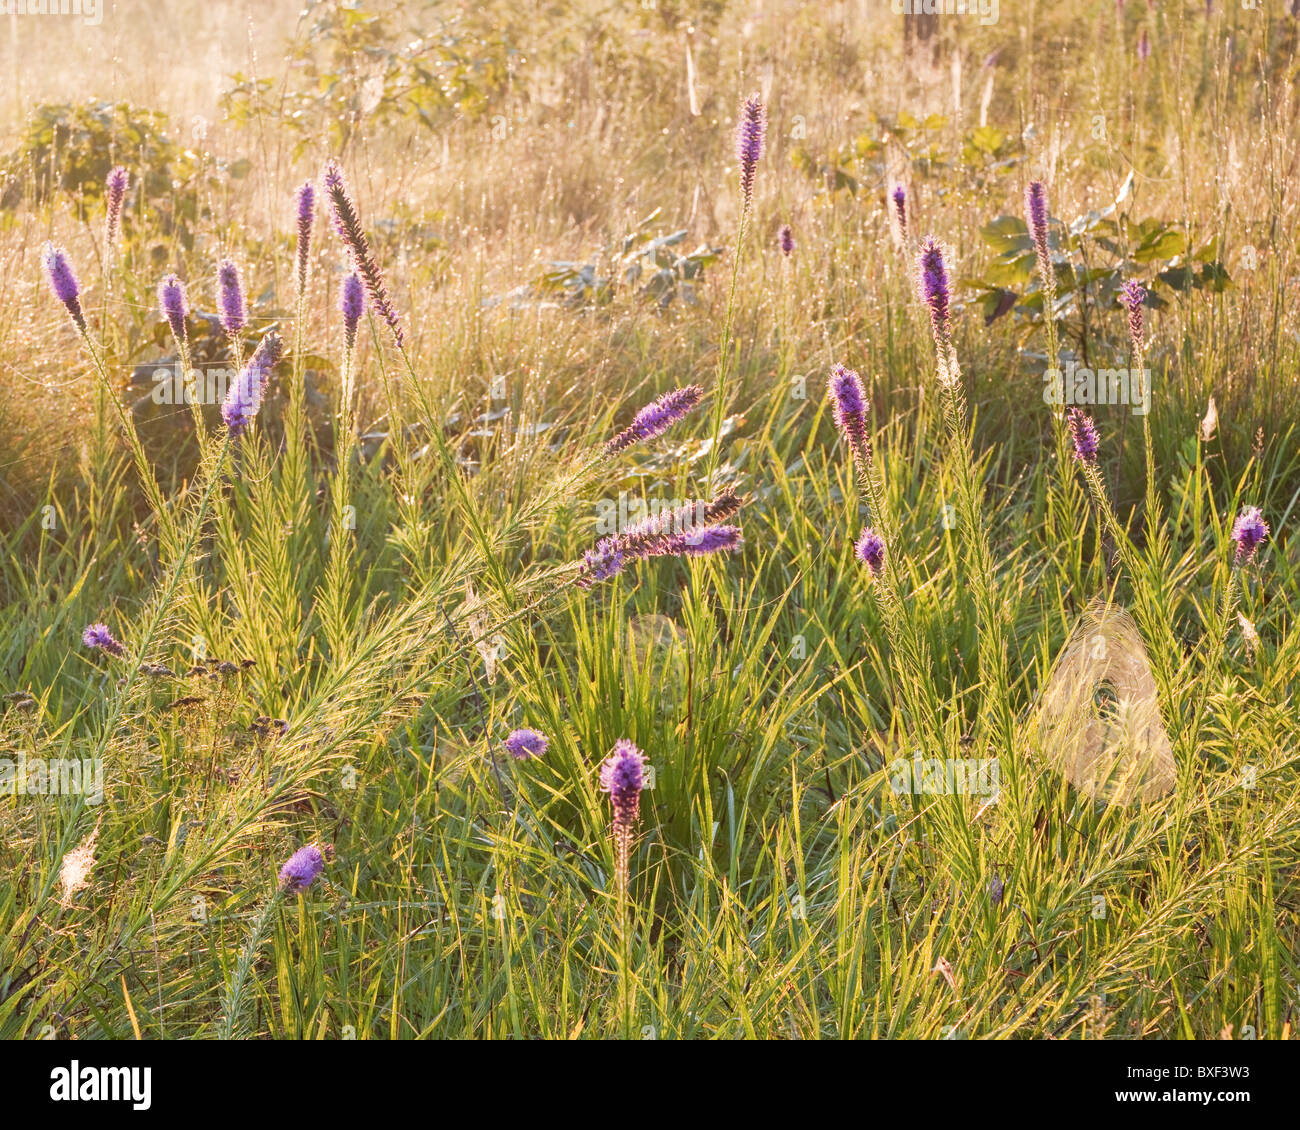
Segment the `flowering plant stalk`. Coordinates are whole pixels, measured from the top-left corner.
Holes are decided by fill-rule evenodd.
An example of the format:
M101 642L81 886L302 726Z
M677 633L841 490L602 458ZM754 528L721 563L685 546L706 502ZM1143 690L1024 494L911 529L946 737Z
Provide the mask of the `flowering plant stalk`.
M1015 719L1011 703L1004 613L995 591L993 558L980 504L981 487L978 481L960 367L952 342L949 275L940 246L931 238L922 243L918 263L922 298L930 310L950 465L956 477L956 516L963 543L967 579L974 597L978 622L978 665L980 684L984 689L980 710L995 731L998 746L1009 755L1014 751Z

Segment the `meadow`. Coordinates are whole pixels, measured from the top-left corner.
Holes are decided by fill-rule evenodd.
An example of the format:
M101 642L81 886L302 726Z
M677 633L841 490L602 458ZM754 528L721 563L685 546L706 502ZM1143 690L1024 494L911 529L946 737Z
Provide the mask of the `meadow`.
M888 0L604 4L599 0L311 0L305 3L104 7L103 18L8 16L13 83L0 111L0 1036L12 1039L815 1038L1290 1039L1300 1017L1300 547L1292 535L1300 492L1300 24L1294 4L1000 1L908 31Z

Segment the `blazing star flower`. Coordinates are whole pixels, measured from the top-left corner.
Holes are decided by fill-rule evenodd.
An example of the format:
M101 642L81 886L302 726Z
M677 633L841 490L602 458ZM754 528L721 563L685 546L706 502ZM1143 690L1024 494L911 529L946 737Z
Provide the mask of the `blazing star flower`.
M786 257L790 257L793 253L795 247L795 243L792 230L789 224L785 224L779 229L778 238L778 244L782 252Z
M283 349L282 341L275 332L271 330L259 343L254 353L229 388L222 409L222 417L233 436L240 436L256 416L260 407L263 391L273 369L280 359Z
M619 535L610 535L598 541L594 550L587 551L575 582L579 588L589 588L593 583L617 575L629 561L666 556L696 556L737 549L742 542L740 528L723 524L742 508L746 501L729 488L704 505L687 504L670 511L659 513L632 526Z
M340 298L340 309L344 319L345 347L350 353L355 345L358 324L364 310L365 298L362 284L356 273L349 273L343 280Z
M715 525L675 534L666 539L663 548L651 556L702 556L723 551L734 552L743 544L742 529L733 525Z
M330 161L324 170L323 181L337 232L350 253L356 271L364 285L365 291L372 308L389 326L398 349L403 348L404 338L399 317L390 300L382 274L368 244L359 216L340 167L335 161Z
M1141 353L1143 342L1143 303L1146 293L1145 288L1135 280L1129 280L1122 284L1120 291L1120 302L1128 312L1130 337L1135 355Z
M885 543L878 533L872 527L865 527L855 545L855 555L862 563L866 565L872 578L878 576L884 567Z
M864 467L871 464L872 452L867 425L866 414L869 407L863 384L858 373L837 363L832 369L828 387L832 399L834 419L849 445L854 458Z
M186 320L188 311L187 299L183 284L176 274L169 274L163 278L159 285L158 292L160 311L168 323L174 338L183 346L188 344Z
M549 744L549 739L535 730L525 728L512 731L506 738L504 743L511 756L517 760L523 760L544 756Z
M695 408L702 400L703 392L700 386L690 385L665 394L640 410L630 426L609 440L605 446L605 454L610 455L618 453L637 443L657 437Z
M1004 882L1001 877L994 875L988 885L989 900L991 904L995 906L999 905L1003 897L1005 886Z
M741 168L740 182L743 202L743 206L746 210L751 206L756 167L763 151L766 121L764 107L758 94L752 94L743 104L737 131L736 149Z
M1065 413L1076 459L1086 465L1096 465L1099 446L1099 437L1093 420L1076 406L1071 406Z
M1137 56L1140 63L1145 64L1151 53L1151 42L1147 31L1144 27L1137 46Z
M120 228L120 221L123 203L129 183L129 172L121 165L112 169L108 175L106 183L105 198L106 209L105 236L106 245L111 248L116 244Z
M42 252L42 262L51 288L55 296L65 307L79 331L84 334L88 331L80 301L80 287L63 249L47 241Z
M126 656L126 649L112 634L108 627L101 623L88 625L84 630L82 636L82 642L85 647L101 650L112 656L119 658Z
M314 185L309 181L299 187L296 197L297 227L297 287L299 299L305 294L308 274L310 246L314 215L315 193Z
M1054 285L1053 268L1048 245L1048 208L1045 185L1040 181L1032 181L1027 187L1025 197L1026 213L1030 235L1034 245L1040 272L1046 285Z
M1240 566L1253 560L1259 547L1269 536L1270 528L1263 519L1260 509L1256 507L1244 507L1235 520L1231 535L1236 544L1234 564Z
M639 798L645 783L645 758L633 743L621 738L601 767L599 777L601 788L609 794L614 814L613 831L616 853L616 868L619 885L626 889L632 842L639 814Z
M907 200L905 187L900 184L893 189L890 195L900 245L906 243L908 231Z
M934 238L930 237L923 243L918 256L918 269L920 285L920 296L929 309L933 333L938 351L941 367L946 367L951 347L950 285L942 248Z
M223 328L230 337L234 338L243 330L247 322L247 310L242 286L237 267L231 260L225 260L220 265L218 274L219 290L220 320Z
M589 588L594 583L608 579L620 573L626 561L626 556L618 547L616 538L608 537L600 540L594 549L585 552L581 568L575 583L580 588Z
M297 850L284 864L279 874L280 889L287 893L297 893L310 887L323 872L327 856L332 854L328 846L323 852L321 847L315 844L309 844Z

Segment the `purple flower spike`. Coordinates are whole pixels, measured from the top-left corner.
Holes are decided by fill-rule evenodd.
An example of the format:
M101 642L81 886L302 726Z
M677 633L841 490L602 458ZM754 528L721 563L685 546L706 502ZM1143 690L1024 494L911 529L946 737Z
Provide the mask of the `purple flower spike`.
M1231 535L1236 544L1234 564L1240 566L1252 561L1259 547L1269 536L1270 528L1263 519L1260 509L1256 507L1244 507L1234 522Z
M900 245L906 244L908 232L907 198L906 191L903 185L897 185L892 191L891 196L892 212L895 223Z
M310 246L314 215L315 195L314 185L309 180L299 188L296 197L297 227L297 290L300 299L305 294L308 274Z
M667 538L661 552L657 552L652 556L703 556L720 552L735 552L743 543L742 530L735 525L716 525L679 533Z
M1066 417L1076 459L1086 465L1096 465L1099 446L1099 437L1093 420L1077 407L1072 406L1067 410Z
M580 588L587 589L597 582L609 579L621 572L626 562L626 555L619 547L616 538L602 538L594 548L585 552L580 572L574 583Z
M1025 197L1026 216L1040 271L1045 285L1054 285L1054 273L1048 245L1048 207L1045 185L1040 181L1033 181L1027 187Z
M605 454L610 455L618 453L637 443L657 437L695 408L702 399L703 391L699 386L691 385L673 391L662 396L640 410L630 426L609 440L605 446Z
M920 282L920 296L929 309L933 332L939 354L941 367L946 367L951 342L950 285L942 248L934 238L930 237L923 244L918 256L918 263Z
M542 734L534 730L525 728L512 731L506 738L504 743L511 756L517 760L524 760L544 756L549 744L549 739Z
M111 248L116 244L120 228L120 220L124 199L129 183L129 174L126 168L118 166L111 170L107 178L105 195L106 211L105 238L107 246Z
M740 181L744 210L751 206L756 167L763 151L766 122L764 107L758 94L752 94L743 104L737 132L736 149L741 168Z
M633 743L621 738L601 767L599 777L601 788L609 794L614 814L613 824L617 876L620 886L625 889L628 881L629 863L633 838L639 815L639 798L645 783L645 758Z
M1142 309L1146 290L1137 280L1129 280L1122 284L1120 291L1120 302L1128 312L1130 337L1135 355L1142 352L1144 338L1143 314Z
M388 324L398 350L403 349L404 337L399 316L390 299L382 273L369 247L358 213L339 165L332 160L327 164L323 177L324 190L329 202L337 232L350 253L355 270L363 283L371 308Z
M789 224L784 224L780 229L778 235L778 243L781 251L786 257L790 257L793 253L795 246L795 242L792 230Z
M312 885L323 873L327 857L333 853L328 846L324 850L316 844L309 844L297 850L284 864L279 874L280 889L288 894L304 891Z
M112 634L108 627L101 623L88 625L84 630L82 636L83 645L89 648L99 649L112 656L119 658L126 656L126 649Z
M247 309L238 270L233 261L225 260L220 265L218 274L219 290L220 321L228 336L235 337L245 328L247 321Z
M174 273L164 277L159 285L158 292L160 311L168 323L172 333L177 342L184 347L188 344L186 320L188 311L187 299L183 283Z
M1140 63L1145 64L1151 53L1151 42L1147 31L1144 27L1137 46L1137 56Z
M87 333L87 327L80 303L80 287L63 249L46 242L42 254L42 262L54 295L65 307L79 331L83 333Z
M885 548L885 543L878 533L870 527L866 527L855 544L855 556L868 568L870 575L873 579L880 574L884 566Z
M723 524L740 511L747 501L728 487L707 503L684 505L670 511L663 511L628 528L623 533L602 538L592 550L587 551L575 582L578 587L586 589L596 582L617 575L629 561L668 556L697 556L736 549L743 543L739 527Z
M261 340L252 356L230 386L222 408L222 418L233 436L241 436L258 413L266 383L269 379L271 372L280 359L283 349L282 341L273 330Z
M340 309L344 319L345 347L350 353L355 346L358 324L364 310L365 298L362 284L356 273L350 273L343 280L340 299Z
M837 363L833 368L828 386L832 400L835 422L845 437L854 458L861 466L866 467L871 464L872 452L867 425L866 414L869 407L863 384L858 373Z

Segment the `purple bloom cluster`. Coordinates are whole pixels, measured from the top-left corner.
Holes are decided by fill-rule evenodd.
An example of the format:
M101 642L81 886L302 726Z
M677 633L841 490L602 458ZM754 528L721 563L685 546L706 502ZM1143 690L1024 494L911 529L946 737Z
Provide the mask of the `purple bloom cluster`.
M942 246L931 236L923 244L918 255L919 295L928 307L941 367L946 367L951 347L951 320L950 307L951 291Z
M863 384L857 372L847 368L841 364L836 364L832 369L828 387L832 401L835 422L845 437L855 460L864 468L871 464L872 452L866 416L869 407Z
M297 265L297 290L300 298L305 294L308 274L310 246L314 215L315 195L314 185L309 181L299 187L296 197L297 229L296 261Z
M504 742L506 749L515 760L522 760L544 756L549 744L549 739L542 734L532 729L523 728L512 731L507 737Z
M279 874L280 889L288 894L303 891L310 887L323 872L329 848L322 851L321 847L315 844L309 844L299 849L285 862Z
M108 174L105 193L106 212L105 233L106 245L111 248L116 244L120 228L120 222L123 204L129 183L129 174L126 168L117 165Z
M340 310L344 318L345 347L349 353L354 349L359 321L364 311L365 300L363 286L358 276L354 273L349 273L343 280L340 297Z
M1234 564L1238 566L1248 563L1253 560L1259 547L1269 536L1270 528L1263 519L1260 509L1256 507L1244 507L1234 522L1231 535L1236 545Z
M1066 419L1077 460L1087 465L1096 465L1099 446L1099 437L1093 420L1076 406L1071 406L1066 413Z
M616 850L617 872L620 885L625 888L627 883L632 842L639 814L639 798L645 783L645 757L633 743L621 738L601 767L599 777L601 788L609 795L613 811L613 831Z
M55 296L65 307L79 331L85 334L88 330L80 302L80 287L63 249L46 242L42 252L42 263L52 290Z
M231 385L222 407L222 418L233 436L241 435L256 416L259 410L265 386L275 365L279 362L283 349L282 341L275 332L271 331L261 340L252 356Z
M188 343L186 322L188 307L184 285L176 274L169 274L160 281L158 295L160 311L167 322L176 341L183 346Z
M1144 337L1143 314L1142 309L1146 291L1142 284L1134 280L1128 280L1120 287L1120 301L1128 313L1129 331L1134 353L1141 353Z
M691 385L667 393L644 407L638 412L630 426L610 439L605 446L605 454L610 455L618 453L637 443L657 437L695 408L702 400L703 392L701 386Z
M1039 267L1045 286L1054 285L1055 278L1048 243L1048 207L1045 185L1040 181L1033 181L1027 187L1025 195L1026 216Z
M358 213L339 165L331 160L326 166L322 180L330 205L336 229L352 259L355 270L362 282L371 307L389 326L398 349L403 348L404 338L399 316L390 299L382 273L369 247Z
M786 257L790 257L793 253L795 246L795 242L790 224L785 224L779 229L778 238L778 244L781 251Z
M736 146L737 156L741 166L740 181L744 209L751 205L757 163L763 152L766 123L764 107L758 94L752 94L743 104L737 131Z
M231 260L225 260L220 265L218 273L220 318L221 324L226 333L233 338L243 330L247 323L247 312L243 289L237 267Z
M101 650L112 656L119 658L126 656L126 649L112 634L108 627L100 622L87 626L84 630L82 636L82 642L85 647Z
M893 212L900 243L905 244L907 239L908 231L907 198L906 190L902 184L895 186L890 195Z
M630 527L621 534L607 536L599 540L594 549L586 552L575 585L584 589L599 581L615 576L631 561L666 556L700 556L738 549L743 542L742 531L737 526L723 524L742 508L746 501L728 488L702 507L689 504L653 516Z
M884 567L885 543L878 533L872 527L865 527L855 545L855 555L862 563L866 565L872 578L878 576Z

